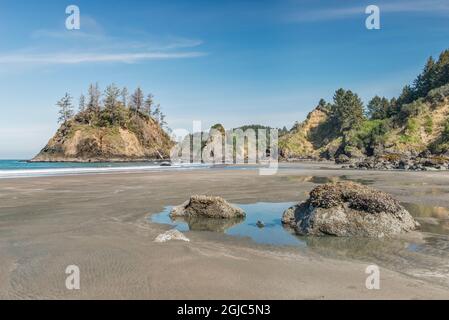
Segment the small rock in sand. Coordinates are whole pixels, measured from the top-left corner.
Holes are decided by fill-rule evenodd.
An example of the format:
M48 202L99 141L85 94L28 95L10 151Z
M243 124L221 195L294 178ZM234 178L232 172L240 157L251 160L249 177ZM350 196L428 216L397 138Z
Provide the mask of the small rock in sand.
M173 229L158 235L154 241L160 243L166 242L172 240L179 240L188 242L190 241L184 234L179 231L175 229Z
M187 217L185 218L195 217L216 218L225 219L245 217L245 212L241 209L230 204L227 201L220 197L209 196L203 195L193 195L186 202L179 206L175 207L171 210L170 216L173 217Z

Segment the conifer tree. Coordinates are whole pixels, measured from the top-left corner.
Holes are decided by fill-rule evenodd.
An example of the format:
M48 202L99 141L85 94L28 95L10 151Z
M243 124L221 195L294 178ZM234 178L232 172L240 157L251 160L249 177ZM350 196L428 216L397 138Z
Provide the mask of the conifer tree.
M147 97L144 102L144 106L143 109L144 113L151 116L152 112L152 108L154 103L154 96L152 94L148 94Z
M95 112L99 112L101 108L100 104L101 94L98 83L94 83L96 84L92 84L89 86L88 95L88 102L87 107L88 111Z
M84 94L81 94L79 100L79 112L84 112L86 107L85 97Z
M105 96L104 101L104 111L109 118L110 124L121 124L123 119L122 113L121 102L119 101L121 90L114 84L110 84L106 89L104 95Z
M166 128L164 127L168 124L167 123L165 120L166 117L164 113L160 112L159 123L162 128Z
M56 105L59 107L59 114L58 123L64 123L71 119L74 115L72 101L72 97L67 92L64 97L59 100Z
M331 110L332 110L333 118L339 128L343 132L359 126L364 120L364 115L363 104L361 100L358 95L349 90L340 89L335 92L334 99L334 103Z
M161 112L160 104L157 104L155 107L153 112L152 115L155 121L160 124L160 120Z
M121 97L121 100L123 107L127 108L129 103L129 93L127 87L123 87L120 93Z
M416 79L414 83L414 87L417 97L425 97L428 93L434 86L436 82L436 75L437 71L435 62L431 56L427 61L425 66L422 72Z
M105 110L112 110L118 107L119 102L120 90L114 85L116 84L112 84L108 86L107 87L104 93L104 104Z
M435 75L436 79L435 81L434 88L442 86L448 83L449 83L449 50L444 50L440 55L438 60L436 64L436 68Z
M406 85L403 89L401 94L397 100L397 103L400 105L407 104L411 102L415 99L415 93L413 89L410 85Z
M142 109L144 101L144 95L142 90L139 86L135 91L131 97L131 103L132 107L136 112L136 113Z
M367 107L368 111L368 115L372 120L379 119L384 119L388 117L390 108L390 102L387 98L383 97L382 98L376 95L375 97L370 100Z

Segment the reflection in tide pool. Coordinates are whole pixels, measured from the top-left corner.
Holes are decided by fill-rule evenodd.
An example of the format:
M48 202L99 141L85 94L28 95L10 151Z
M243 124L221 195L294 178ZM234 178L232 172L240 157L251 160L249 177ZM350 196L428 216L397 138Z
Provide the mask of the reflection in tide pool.
M421 225L421 231L436 234L445 234L449 235L449 209L442 207L434 207L422 204L407 203L403 203L403 205Z
M248 237L257 243L275 245L286 245L306 248L322 255L335 258L354 259L389 268L408 275L435 282L449 288L449 230L448 226L449 216L449 210L445 208L413 204L403 204L421 224L421 232L413 233L404 237L376 239L362 238L314 237L301 237L294 235L292 231L283 227L281 221L282 212L294 203L254 203L256 204L239 205L247 214L246 218L236 220L220 219L197 218L188 220L173 220L168 216L172 207L166 207L163 212L151 216L152 221L158 223L169 224L181 231L208 231L219 232L238 237ZM259 222L263 223L263 228Z
M168 224L176 227L180 231L207 231L222 232L226 234L234 236L247 237L258 243L277 245L289 245L304 246L305 242L293 234L282 226L281 220L282 212L295 203L256 203L254 204L242 205L238 204L237 206L243 209L246 213L246 218L238 219L221 219L197 218L185 220L181 219L174 220L170 218L169 214L172 207L166 207L163 212L151 216L152 222ZM258 225L258 221L262 222L264 226Z
M281 222L281 218L282 214L286 209L294 204L289 202L281 203L262 203L236 205L246 211L246 218L228 219L216 219L196 217L188 219L179 218L175 219L170 218L169 214L172 207L166 207L164 211L151 216L152 221L158 223L173 225L180 231L206 231L219 232L235 236L248 237L259 243L278 245L305 245L311 242L328 243L324 238L313 239L294 235L292 231L284 228ZM419 204L403 203L404 207L421 223L420 231L426 234L427 238L438 235L449 235L449 209L440 207L435 207ZM333 243L341 242L348 243L352 242L353 238L343 239L336 239L329 237ZM357 241L361 244L373 241L372 239L364 239ZM415 246L410 244L410 249L414 251ZM264 227L260 227L260 221ZM378 243L378 239L373 242Z

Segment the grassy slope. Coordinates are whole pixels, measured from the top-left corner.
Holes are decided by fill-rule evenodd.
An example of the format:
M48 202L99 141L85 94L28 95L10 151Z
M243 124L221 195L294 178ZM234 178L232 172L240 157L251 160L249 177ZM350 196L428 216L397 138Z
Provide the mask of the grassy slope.
M332 157L342 152L350 155L351 153L372 155L378 153L418 153L428 149L435 153L444 153L448 151L449 147L449 94L447 94L449 87L443 87L431 91L427 97L413 102L413 107L416 113L402 121L397 118L378 120L367 120L358 128L347 133L345 139L341 135L336 135L330 130L322 129L330 125L328 115L316 109L310 113L306 120L280 139L280 145L281 153L287 158L302 158L322 156L328 155ZM373 148L365 148L371 144ZM440 92L444 92L443 97Z

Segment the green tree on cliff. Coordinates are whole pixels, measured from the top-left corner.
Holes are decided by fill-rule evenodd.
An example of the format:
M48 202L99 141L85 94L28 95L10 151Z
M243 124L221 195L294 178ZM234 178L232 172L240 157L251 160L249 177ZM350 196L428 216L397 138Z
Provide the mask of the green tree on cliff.
M401 107L401 105L411 103L414 99L415 101L416 95L414 89L409 85L405 85L403 88L402 92L398 99L397 98L397 102Z
M151 116L152 112L152 108L154 103L154 96L152 94L148 94L146 99L145 99L143 108L143 112L148 115Z
M139 86L132 95L131 98L131 107L136 113L140 111L141 111L142 108L144 103L144 94L141 88Z
M119 124L120 125L124 123L125 117L124 113L125 111L121 101L119 101L121 93L121 90L114 84L110 84L106 89L104 93L105 98L104 99L104 109L102 112L102 120L109 122L110 125Z
M390 108L391 108L389 99L382 97L376 96L370 100L367 106L368 112L368 116L369 116L371 120L381 119L385 119L389 116Z
M114 85L116 84L112 84L108 86L107 87L104 93L104 106L105 110L111 111L119 106L119 102L120 90Z
M64 123L71 119L74 115L73 107L72 102L72 98L70 94L66 93L63 98L62 98L55 104L58 106L59 110L59 114L58 123Z
M433 57L429 57L421 73L415 79L412 86L408 85L404 87L403 91L398 99L398 106L400 107L405 104L408 104L421 97L426 97L431 90L442 86L449 83L449 50L445 50L440 55L436 62Z
M157 123L161 123L160 122L161 111L160 104L157 104L155 107L153 113L152 111L152 116Z
M84 112L86 107L86 103L84 94L81 94L79 100L79 112Z
M99 112L101 108L100 104L101 94L98 83L96 83L90 85L88 91L88 96L87 111L90 112Z
M331 108L333 118L340 131L343 132L347 131L353 128L357 128L365 120L364 113L363 104L361 100L358 95L349 90L338 89L335 93L333 98L334 102Z
M162 128L165 128L167 124L167 122L165 120L166 116L165 114L161 112L160 115L159 123Z
M331 110L331 104L326 102L325 100L321 98L319 101L317 108L318 109L322 110L323 111L327 111Z
M121 97L121 101L124 107L127 108L129 103L129 93L127 87L123 87L120 93Z
M426 96L430 90L434 87L437 81L437 66L433 58L431 56L427 61L425 66L422 72L416 79L414 83L414 88L417 96L422 97Z

